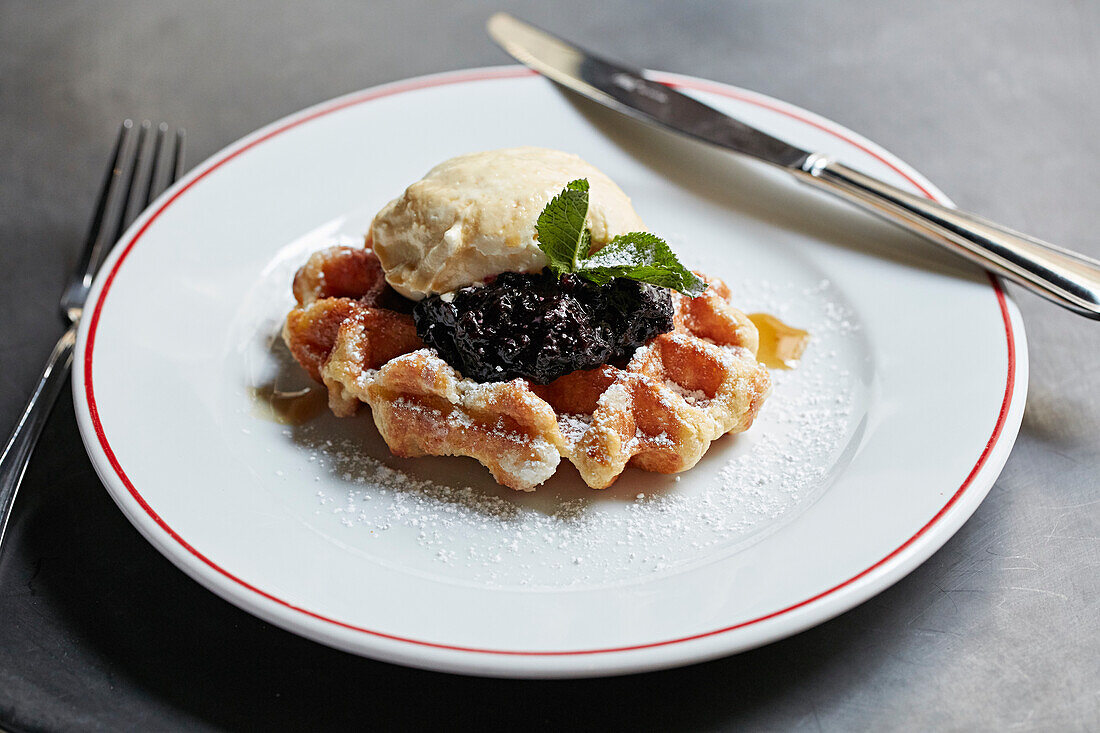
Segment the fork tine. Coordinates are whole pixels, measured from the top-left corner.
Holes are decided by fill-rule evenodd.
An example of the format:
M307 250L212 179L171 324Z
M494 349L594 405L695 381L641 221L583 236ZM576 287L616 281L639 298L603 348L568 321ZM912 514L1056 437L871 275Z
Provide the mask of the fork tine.
M133 125L132 121L128 119L121 124L112 153L111 162L108 168L101 186L92 223L86 241L83 255L86 259L91 254L91 247L99 233L107 206L112 182L122 173L119 163L124 144Z
M173 163L168 181L168 185L174 183L183 172L184 168L185 129L178 126L175 136L175 153Z
M111 200L111 194L118 184L119 178L122 174L122 153L135 123L131 120L123 120L119 127L119 133L114 142L114 148L111 152L111 161L99 190L99 197L96 201L96 213L91 219L91 226L88 230L88 236L84 241L84 247L80 251L80 260L76 265L62 296L62 310L71 306L79 296L79 292L91 284L91 277L88 266L91 262L92 256L96 251L108 205Z
M133 162L128 174L124 192L123 205L121 214L108 246L112 246L118 241L125 230L132 222L140 211L135 209L134 188L139 174L144 166L145 141L151 126L150 120L145 120L140 125L133 155Z
M168 175L161 178L161 183L154 197L158 196L174 183L183 171L184 151L184 128L177 128L175 133L170 139L166 139L165 147L158 158L157 165L158 171L168 166ZM165 132L170 128L164 125Z
M118 192L120 180L127 166L124 157L134 123L127 118L121 123L111 157L98 197L91 225L80 255L80 260L74 268L61 300L62 311L66 313L71 308L80 306L91 282L94 269L91 265L98 257L98 253L103 247L104 221L111 221L118 206Z
M158 177L163 172L162 153L168 127L167 123L162 122L158 125L153 147L153 152L151 165L146 185L145 194L141 208L143 210L149 206L152 201L163 189L158 186Z

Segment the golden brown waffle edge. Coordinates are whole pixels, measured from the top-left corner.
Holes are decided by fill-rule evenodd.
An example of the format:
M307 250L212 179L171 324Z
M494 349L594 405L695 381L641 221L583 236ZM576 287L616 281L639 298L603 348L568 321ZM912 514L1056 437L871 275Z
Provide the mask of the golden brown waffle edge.
M353 414L362 402L371 406L374 422L393 453L398 456L451 455L472 457L484 464L499 483L520 490L531 490L554 474L562 456L572 462L590 488L610 487L628 465L661 473L677 473L693 467L716 438L750 428L772 386L766 367L756 360L758 334L750 320L730 303L728 287L714 278L704 295L691 299L674 293L675 327L637 350L623 370L610 365L570 373L547 385L533 385L522 378L500 383L478 383L464 378L418 339L411 316L386 308L386 285L376 257L369 248L334 247L315 253L295 276L294 291L298 304L289 314L282 334L291 352L308 372L328 386L330 406L340 417Z

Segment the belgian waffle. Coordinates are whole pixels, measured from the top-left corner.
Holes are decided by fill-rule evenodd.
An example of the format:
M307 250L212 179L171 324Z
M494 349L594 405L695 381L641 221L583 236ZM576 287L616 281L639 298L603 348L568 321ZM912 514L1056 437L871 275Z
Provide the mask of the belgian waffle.
M623 368L607 365L566 375L544 386L523 379L483 384L464 378L418 339L412 317L393 308L397 299L387 289L380 264L370 248L335 247L315 253L295 276L294 291L298 304L289 314L282 334L293 355L312 376L327 385L331 410L339 416L353 415L362 402L370 405L375 423L393 453L398 456L453 455L473 457L486 466L498 482L517 490L531 490L554 474L562 457L573 463L590 488L608 488L628 465L661 473L675 473L694 467L715 438L749 428L771 388L767 368L756 360L758 333L751 321L730 303L730 291L721 280L709 279L710 287L696 299L673 293L675 328L639 348Z

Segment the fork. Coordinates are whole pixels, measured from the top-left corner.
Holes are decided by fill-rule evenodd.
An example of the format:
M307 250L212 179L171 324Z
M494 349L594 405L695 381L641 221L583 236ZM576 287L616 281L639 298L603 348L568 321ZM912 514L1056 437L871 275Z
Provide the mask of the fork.
M111 153L111 161L100 190L90 229L79 260L60 299L60 309L69 326L55 346L42 372L38 382L0 456L0 551L14 500L31 455L53 406L65 383L70 369L77 331L94 277L103 259L133 220L181 174L183 165L185 131L179 127L169 136L169 126L163 122L158 125L153 139L149 141L152 125L145 120L135 132L132 120L125 120L121 125Z

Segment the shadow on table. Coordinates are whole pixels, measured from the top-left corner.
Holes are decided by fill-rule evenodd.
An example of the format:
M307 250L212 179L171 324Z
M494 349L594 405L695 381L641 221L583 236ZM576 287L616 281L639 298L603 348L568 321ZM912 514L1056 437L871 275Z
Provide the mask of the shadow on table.
M324 647L264 623L216 597L185 576L144 541L112 503L80 448L68 396L61 401L27 478L0 573L0 678L21 680L18 710L0 697L0 723L13 728L129 728L135 725L265 729L442 728L464 718L486 727L555 730L579 726L653 729L706 727L736 723L758 726L812 724L821 708L841 704L869 680L903 631L914 599L925 595L924 583L905 591L906 582L823 626L766 647L729 658L675 670L614 678L567 681L491 680L419 671L367 660Z

